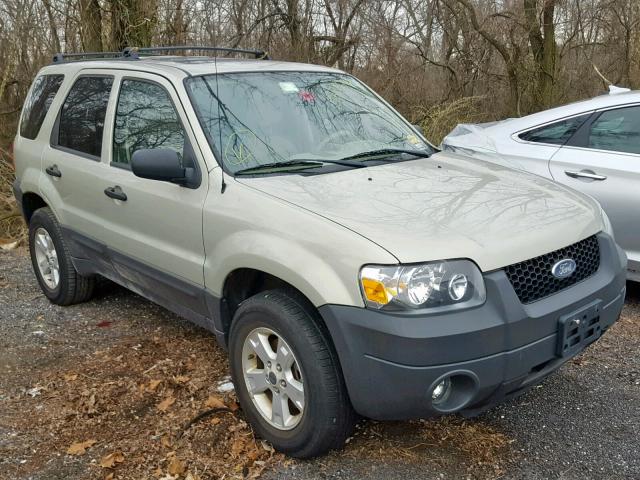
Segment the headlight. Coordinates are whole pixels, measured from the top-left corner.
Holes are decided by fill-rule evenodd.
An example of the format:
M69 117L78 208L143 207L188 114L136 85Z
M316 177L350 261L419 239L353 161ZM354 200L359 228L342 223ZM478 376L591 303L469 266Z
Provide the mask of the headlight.
M382 265L367 265L360 271L360 284L366 307L393 309L450 307L454 308L469 307L481 304L485 301L486 296L482 274L474 263L468 260L449 260L451 261L433 262L423 264L386 266Z

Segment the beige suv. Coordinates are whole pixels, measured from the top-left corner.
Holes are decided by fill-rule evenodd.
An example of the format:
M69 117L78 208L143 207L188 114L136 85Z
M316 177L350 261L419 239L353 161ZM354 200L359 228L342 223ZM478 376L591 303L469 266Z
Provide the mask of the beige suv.
M154 54L167 50L139 49L97 58L58 56L37 75L24 108L14 146L17 170L15 193L28 224L32 264L42 290L53 303L67 305L88 300L99 275L117 282L213 332L229 351L231 371L241 406L256 432L286 454L307 458L341 446L351 432L357 414L376 419L403 419L457 412L474 414L528 389L601 336L619 317L625 294L625 257L614 241L607 218L595 200L543 178L437 150L388 104L356 78L332 68L267 60L260 51L253 60Z

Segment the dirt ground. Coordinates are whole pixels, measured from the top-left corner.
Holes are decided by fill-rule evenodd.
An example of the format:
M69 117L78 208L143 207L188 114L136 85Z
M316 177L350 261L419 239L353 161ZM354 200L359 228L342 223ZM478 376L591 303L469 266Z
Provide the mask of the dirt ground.
M104 284L90 303L64 308L51 305L38 289L25 251L0 252L0 479L202 479L265 478L273 480L347 479L480 478L549 479L640 478L640 287L631 284L623 317L603 339L532 391L475 419L448 417L437 420L406 422L362 422L344 450L313 461L293 461L274 453L269 445L255 438L238 408L228 382L226 355L211 335L138 296L112 284Z

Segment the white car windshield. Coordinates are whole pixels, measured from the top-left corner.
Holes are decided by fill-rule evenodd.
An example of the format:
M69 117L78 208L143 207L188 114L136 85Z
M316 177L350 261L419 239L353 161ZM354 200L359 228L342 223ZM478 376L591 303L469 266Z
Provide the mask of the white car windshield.
M286 72L232 73L215 75L194 77L187 80L187 87L202 126L217 157L222 159L226 168L233 173L267 165L320 160L334 161L357 156L361 161L370 152L377 152L376 159L380 161L393 161L416 158L407 152L433 153L434 149L417 135L413 129L399 114L382 102L364 85L350 75L322 72Z

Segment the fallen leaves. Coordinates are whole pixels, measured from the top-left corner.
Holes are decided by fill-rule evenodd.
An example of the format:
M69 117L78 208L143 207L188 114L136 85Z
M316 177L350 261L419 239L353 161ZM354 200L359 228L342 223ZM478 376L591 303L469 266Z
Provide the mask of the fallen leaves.
M175 475L179 476L184 474L186 470L184 463L174 455L169 456L168 474Z
M215 408L226 408L226 406L224 402L221 397L213 395L212 395L210 396L209 396L205 403L205 407L212 409Z
M152 379L154 380L150 380L146 388L147 391L150 392L154 392L157 388L162 382L162 380L158 379Z
M71 444L67 450L67 454L72 455L79 456L85 454L87 449L97 443L97 440L92 439L81 442L75 442Z
M18 241L7 241L1 238L0 243L0 249L7 251L14 250L18 246L20 242Z
M172 396L168 396L155 407L161 412L165 412L176 402L176 398Z
M115 464L124 462L125 456L121 451L117 451L102 457L99 464L103 468L114 468Z
M126 336L115 344L105 343L99 349L91 348L86 355L71 357L70 361L45 370L29 381L21 392L21 399L15 399L15 411L25 412L16 421L22 429L32 432L34 438L56 438L53 442L34 443L43 459L55 466L61 464L58 453L77 464L80 477L107 480L142 478L182 480L203 480L207 478L253 478L279 457L257 444L250 428L240 417L226 412L238 409L234 392L219 392L216 385L225 381L228 373L226 354L217 348L214 340L202 334L178 335L158 329L163 334L152 341L148 331L144 337ZM96 315L88 325L111 319L96 310ZM33 401L25 391L37 386L40 394ZM23 466L26 473L35 475L40 464ZM188 435L182 435L187 424ZM114 322L113 328L121 327Z
M161 438L161 444L166 448L170 448L172 447L172 443L171 439L169 435L163 435Z

